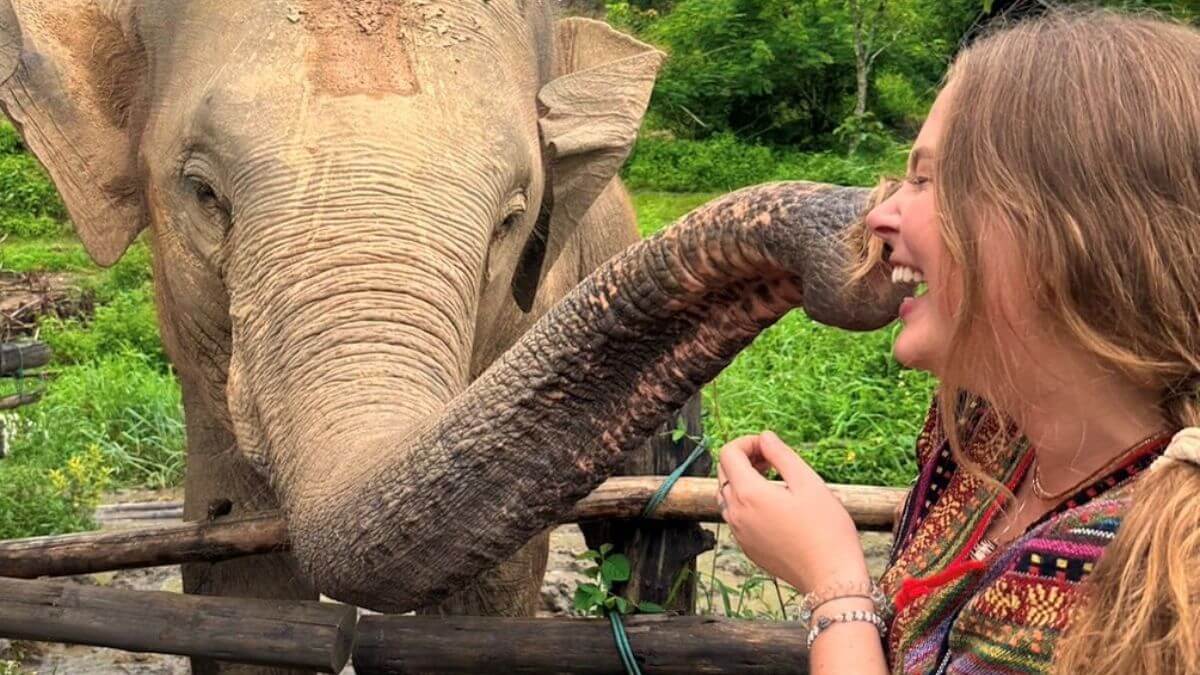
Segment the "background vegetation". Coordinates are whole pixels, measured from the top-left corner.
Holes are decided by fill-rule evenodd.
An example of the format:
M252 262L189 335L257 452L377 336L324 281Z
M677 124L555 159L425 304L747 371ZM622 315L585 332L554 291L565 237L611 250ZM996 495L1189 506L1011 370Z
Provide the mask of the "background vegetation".
M972 0L632 0L607 3L607 19L666 50L671 56L657 86L643 134L622 174L635 194L643 234L650 235L723 191L772 180L798 179L871 186L881 174L901 173L909 144L957 47L971 36L989 4L993 14L1019 3ZM120 487L163 487L179 483L182 469L183 429L179 388L163 353L156 326L147 246L140 242L111 270L97 270L76 240L52 185L6 123L0 130L0 272L67 273L96 310L89 317L42 320L38 335L56 350L55 377L42 403L4 416L10 456L0 461L0 538L49 534L89 527L92 509L105 491ZM802 453L828 481L904 485L913 475L911 448L933 388L928 376L900 368L889 354L894 329L868 334L849 334L821 327L795 312L767 331L705 391L707 431L719 441L771 427ZM1194 21L1196 2L1104 2L1157 9ZM37 382L0 382L0 396ZM870 65L865 93L860 85L864 65Z

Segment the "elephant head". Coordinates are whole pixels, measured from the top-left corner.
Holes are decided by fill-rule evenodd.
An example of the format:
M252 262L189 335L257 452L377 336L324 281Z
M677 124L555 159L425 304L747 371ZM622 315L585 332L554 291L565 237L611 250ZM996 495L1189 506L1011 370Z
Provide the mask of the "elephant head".
M691 223L617 258L552 311L514 348L496 357L602 258L600 239L630 236L583 230L589 223L630 222L613 177L631 148L662 57L658 52L593 20L555 21L543 0L0 0L0 103L59 187L81 240L98 264L112 264L143 229L151 230L163 338L183 381L190 436L228 428L239 452L268 479L288 517L295 556L320 591L377 610L405 610L425 604L509 555L603 478L619 457L716 372L762 328L799 303L829 323L864 328L890 321L900 296L874 275L855 288L842 286L840 231L862 209L864 192L788 184L735 196L693 217Z

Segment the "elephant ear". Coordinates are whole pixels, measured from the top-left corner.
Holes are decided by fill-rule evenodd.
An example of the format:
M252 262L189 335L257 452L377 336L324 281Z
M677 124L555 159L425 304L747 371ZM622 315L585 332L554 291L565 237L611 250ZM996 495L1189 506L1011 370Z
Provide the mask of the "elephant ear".
M108 10L102 10L97 0L26 0L15 4L10 0L0 0L0 103L29 148L47 170L62 197L79 236L92 258L103 267L113 264L146 225L148 217L138 180L136 142L141 126L141 99L147 64L145 52L135 35L128 17L115 15L125 3L108 3Z
M515 295L524 309L531 301L530 288L550 269L590 207L613 179L631 151L665 54L652 47L613 29L604 22L582 18L566 18L555 23L554 78L538 92L539 124L547 175L543 211L518 270L517 280L533 278L534 284L526 284L525 292L514 282Z

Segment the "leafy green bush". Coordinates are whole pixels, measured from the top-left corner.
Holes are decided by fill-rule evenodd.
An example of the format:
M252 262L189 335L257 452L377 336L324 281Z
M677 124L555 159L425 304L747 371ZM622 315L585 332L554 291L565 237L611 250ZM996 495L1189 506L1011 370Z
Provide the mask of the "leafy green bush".
M111 267L105 271L103 280L96 288L98 302L109 302L125 291L146 290L148 294L152 278L151 250L144 240L139 240L127 250L125 254Z
M151 358L126 350L77 366L64 368L61 375L50 384L42 401L21 411L11 442L11 457L0 466L12 463L38 467L45 470L60 468L73 455L93 446L97 447L113 470L112 478L117 485L157 488L176 484L182 477L184 438L181 396L174 374L162 372Z
M65 364L83 364L109 355L132 352L143 356L150 365L160 372L168 372L169 364L163 349L158 328L152 288L147 285L132 290L115 292L107 303L97 306L94 316L89 320L77 318L63 319L48 317L41 322L43 340L52 347L57 362Z
M839 185L873 187L883 175L903 175L908 148L897 146L874 156L848 156L843 153L782 153L769 180L806 180Z
M24 144L16 130L8 120L0 120L0 155L14 155L26 152Z
M907 135L915 135L932 104L933 89L928 88L920 93L912 81L899 72L893 70L876 74L874 82L874 91L880 118L886 124L901 131Z
M625 171L625 176L631 187L676 192L693 192L709 190L728 190L769 180L776 163L772 151L767 147L741 143L731 134L721 134L703 141L665 139L648 136L638 140Z
M888 144L875 153L849 156L843 153L803 152L743 143L726 133L702 141L670 139L651 134L639 139L623 171L623 177L632 189L675 192L727 191L750 185L781 180L805 180L845 185L874 186L882 174L903 174L908 148L897 144Z
M40 215L31 216L0 212L0 236L5 234L25 239L61 236L70 233L70 227L62 221L48 216Z
M79 241L71 239L19 239L11 238L0 244L0 269L22 272L74 272L95 271L95 266Z
M55 188L37 161L27 154L0 155L0 210L4 215L20 217L41 216L62 220L66 219L66 212Z
M98 447L91 446L69 457L60 468L48 469L40 466L7 461L0 465L0 539L40 536L90 529L94 527L93 514L102 494L111 484L111 469L106 466L106 460Z

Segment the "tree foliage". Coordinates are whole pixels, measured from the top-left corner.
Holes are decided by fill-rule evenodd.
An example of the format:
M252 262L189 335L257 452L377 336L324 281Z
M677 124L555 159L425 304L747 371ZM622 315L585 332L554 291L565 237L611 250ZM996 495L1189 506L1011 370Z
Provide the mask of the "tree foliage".
M787 145L807 150L841 149L880 136L910 137L922 120L957 49L990 18L1027 14L1041 0L890 0L865 3L871 7L884 6L875 49L887 45L871 66L865 114L855 116L856 80L853 1L847 0L610 0L607 4L607 20L662 48L670 55L655 90L648 119L650 127L683 139L703 139L728 133L741 140ZM1135 9L1148 9L1184 19L1195 19L1200 5L1193 0L1108 0L1097 4Z

